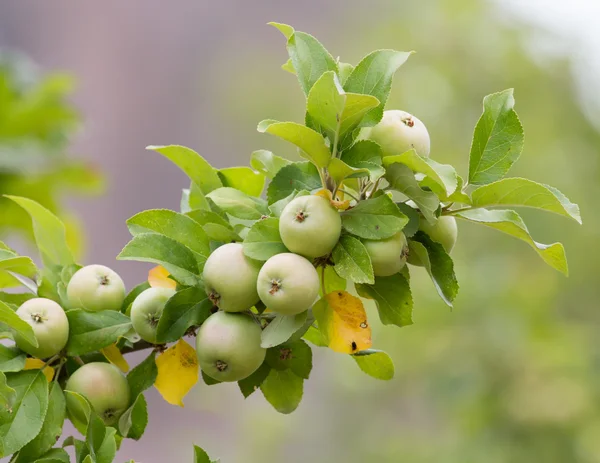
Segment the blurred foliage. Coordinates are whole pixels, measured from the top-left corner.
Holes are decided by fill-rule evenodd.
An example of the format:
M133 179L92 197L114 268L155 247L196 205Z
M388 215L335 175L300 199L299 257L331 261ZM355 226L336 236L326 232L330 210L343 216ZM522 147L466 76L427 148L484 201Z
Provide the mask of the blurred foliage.
M256 438L256 422L247 422L244 461L302 461L292 458L298 428L318 428L317 436L327 435L327 461L395 463L402 461L417 463L511 462L582 463L600 462L600 324L597 244L600 238L598 209L600 192L600 135L585 117L576 97L568 56L550 56L533 47L531 38L543 39L541 32L510 22L510 16L485 0L438 0L427 2L401 2L369 5L369 10L381 12L375 27L361 16L345 18L344 30L334 30L337 40L322 40L335 56L355 64L362 54L376 47L418 51L399 72L387 107L408 110L426 123L432 138L432 159L457 165L465 175L473 128L480 114L483 95L514 86L518 110L527 138L523 155L509 176L524 176L556 186L581 205L584 227L538 212L522 211L535 239L549 243L561 236L570 258L569 279L546 267L525 245L499 233L462 222L454 256L459 280L464 282L451 314L437 299L423 272L413 267L415 324L400 331L373 326L374 347L385 349L396 361L396 378L388 383L373 383L354 369L355 365L330 355L314 390L306 394L326 406L315 424L313 416L304 415L288 427L261 422L261 435L272 432L272 438ZM292 75L274 76L279 70L260 63L242 63L251 79L228 84L225 109L243 100L243 110L226 116L236 124L259 120L278 106L277 118L301 120L302 98ZM322 447L302 452L303 461L325 461ZM290 86L272 85L287 78ZM249 93L261 98L242 98ZM274 31L272 41L281 39Z
M30 60L18 54L0 50L0 195L7 194L32 198L59 215L66 221L70 240L75 249L80 249L83 238L78 220L61 206L59 194L64 190L68 190L69 194L97 193L102 190L102 178L94 168L80 161L67 158L68 145L79 126L79 116L68 98L73 88L73 79L67 74L42 74ZM23 210L13 202L0 197L0 234L17 233L31 237L31 220Z

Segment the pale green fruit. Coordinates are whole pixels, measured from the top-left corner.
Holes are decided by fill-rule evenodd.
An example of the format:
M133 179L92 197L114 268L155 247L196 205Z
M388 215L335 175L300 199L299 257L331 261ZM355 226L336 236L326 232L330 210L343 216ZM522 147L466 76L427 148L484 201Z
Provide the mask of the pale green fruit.
M65 312L61 306L52 300L44 298L33 298L23 303L16 312L19 317L30 325L38 342L38 347L34 346L17 333L15 336L15 343L20 349L36 358L43 359L51 357L59 353L67 344L69 333L69 323Z
M318 273L310 261L299 255L291 253L282 253L271 257L263 266L258 277L258 293L261 300L269 310L286 315L294 315L305 311L311 307L318 296L320 286Z
M338 242L341 232L341 218L339 213L325 197L313 195L296 197L283 209L280 219L279 230L283 242L288 249L293 252L309 258L321 257L330 253Z
M72 308L80 308L94 312L105 310L120 310L126 295L126 291L124 283L120 276L108 267L101 265L89 265L78 270L72 277L67 287L67 293L69 304Z
M93 362L81 366L67 381L65 390L74 392L83 396L90 402L94 410L108 427L117 424L119 417L128 409L130 402L130 388L127 380L117 367L109 363ZM82 421L86 418L80 416L78 403L76 398L66 394L67 406L70 412Z
M369 139L379 144L383 152L383 156L397 155L413 149L421 156L428 157L430 152L430 138L427 130L425 126L419 119L404 111L398 110L389 110L384 112L382 119L378 124L369 129L365 129L361 137Z
M242 243L230 243L217 248L209 257L204 265L203 277L207 294L213 303L224 311L231 312L239 312L249 309L259 301L256 285L259 271L259 265L244 255Z
M363 243L369 254L373 268L374 275L383 277L393 275L397 273L403 268L406 263L407 253L407 241L405 236L401 231L391 237L383 240L364 240Z
M453 216L440 216L435 225L431 225L425 220L421 220L419 228L428 235L432 240L442 244L447 253L451 252L457 240L457 236L458 232L456 220Z
M157 328L160 317L167 302L177 291L169 288L158 288L148 288L138 295L132 304L130 314L132 325L135 330L143 340L152 343L156 343Z
M245 314L223 312L219 311L208 318L202 325L196 337L196 350L200 368L208 376L219 381L226 382L238 381L249 376L258 369L265 359L266 349L261 347L261 328L251 317Z

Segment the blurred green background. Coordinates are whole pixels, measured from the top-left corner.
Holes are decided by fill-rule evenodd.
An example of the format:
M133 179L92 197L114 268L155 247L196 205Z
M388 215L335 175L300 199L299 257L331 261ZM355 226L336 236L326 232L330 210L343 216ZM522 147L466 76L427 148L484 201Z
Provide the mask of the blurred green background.
M404 109L424 120L432 137L432 157L466 171L472 131L480 114L483 95L514 86L517 109L527 134L523 155L510 174L554 185L582 207L583 228L558 216L522 211L536 241L565 243L572 276L565 278L547 266L525 244L487 228L461 222L459 240L454 255L461 290L452 313L439 300L425 274L413 271L414 325L400 329L374 324L374 346L389 351L396 363L396 379L384 384L362 374L350 358L315 347L315 367L298 411L288 417L276 414L258 393L244 401L235 384L209 388L201 384L187 397L185 409L170 408L153 390L150 394L150 424L142 443L126 442L119 459L134 458L142 462L191 461L192 441L225 463L376 462L446 463L495 462L600 463L600 298L599 271L600 117L600 88L594 55L595 14L600 15L595 1L556 2L551 0L497 2L481 0L281 2L191 1L106 2L100 7L59 0L45 4L24 0L0 3L0 43L22 50L46 67L71 69L82 84L73 99L85 118L85 130L72 146L104 169L112 187L99 200L68 199L84 220L89 243L86 262L106 263L125 275L130 286L145 278L147 265L113 261L129 237L123 220L144 208L176 208L185 177L160 157L144 151L144 145L177 143L190 145L218 167L247 163L251 150L265 147L293 158L290 148L254 131L261 119L302 120L303 98L294 76L278 69L287 59L282 35L264 24L270 20L287 22L318 37L332 53L353 64L375 47L417 51L397 75L388 108Z

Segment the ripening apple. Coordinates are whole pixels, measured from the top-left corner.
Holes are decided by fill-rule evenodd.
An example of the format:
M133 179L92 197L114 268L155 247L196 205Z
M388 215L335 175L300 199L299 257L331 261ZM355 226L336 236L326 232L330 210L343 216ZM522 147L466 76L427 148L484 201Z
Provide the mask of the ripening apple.
M151 343L156 343L157 328L160 317L167 302L177 291L170 288L164 288L158 287L156 288L148 288L138 295L132 304L130 314L132 325L139 336L144 340Z
M16 313L19 317L30 325L38 342L37 348L17 333L15 336L15 343L20 349L36 358L43 359L51 357L59 353L67 344L69 333L69 323L64 310L59 304L49 299L43 298L34 298L25 302L17 309Z
M82 366L71 375L66 384L65 389L84 396L91 404L94 410L107 426L116 425L120 416L129 408L130 398L130 388L127 380L117 367L109 363L93 362ZM70 412L80 419L77 413L78 405L73 397L66 395L67 406Z
M364 240L363 243L371 259L374 275L382 277L393 275L397 273L403 268L406 263L407 253L407 241L404 233L400 232L389 238L381 240Z
M196 338L196 348L199 365L202 371L210 377L222 382L232 382L241 380L249 376L258 369L265 359L266 349L261 347L261 328L249 315L219 311L211 316L201 325Z
M383 156L397 155L413 149L421 156L428 157L430 152L430 138L427 130L424 124L416 117L404 111L398 110L388 110L384 112L381 122L369 129L364 129L364 133L360 136L371 140L379 144L383 152Z
M110 268L102 265L89 265L78 270L72 277L67 287L67 295L69 303L72 308L80 308L88 311L95 312L105 310L120 310L126 295L126 291L124 283L120 276Z
M283 243L291 252L310 258L320 257L329 254L338 242L341 232L341 218L339 212L331 205L329 200L321 196L309 195L298 197L291 201L283 210L280 218L279 229Z
M259 301L256 285L259 271L259 265L244 255L242 243L228 243L218 248L210 255L205 264L203 274L206 292L213 303L222 310L229 312L239 312L249 309Z
M280 253L268 259L261 269L258 278L257 290L261 300L269 310L286 315L295 315L305 311L312 306L318 296L320 286L318 273L310 261L299 255L291 253Z

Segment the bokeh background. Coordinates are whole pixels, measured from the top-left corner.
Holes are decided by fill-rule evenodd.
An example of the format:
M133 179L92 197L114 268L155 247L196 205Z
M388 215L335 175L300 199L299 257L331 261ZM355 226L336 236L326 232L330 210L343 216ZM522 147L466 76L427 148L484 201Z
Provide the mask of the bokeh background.
M114 260L129 237L124 220L144 208L178 208L181 188L188 184L183 174L156 153L143 150L149 144L183 144L194 148L217 167L246 164L251 151L264 147L293 158L293 150L255 131L256 123L264 118L302 120L304 99L294 77L278 68L287 59L282 34L264 24L272 20L289 23L318 37L334 55L354 64L375 47L418 51L398 73L388 107L411 111L425 122L432 136L432 157L466 171L472 130L479 116L483 95L514 86L518 111L526 131L525 151L512 173L556 186L581 205L584 228L557 216L528 211L523 213L537 242L563 241L568 253L571 275L568 279L546 266L525 244L494 231L463 223L454 256L461 289L452 313L440 302L426 277L414 271L415 325L403 329L374 327L375 347L387 350L396 361L396 378L382 383L363 375L350 358L315 348L315 367L298 411L288 417L275 413L259 393L244 401L235 384L215 387L199 384L186 399L184 409L168 406L155 391L149 391L150 423L142 442L124 442L117 461L133 458L141 462L191 461L194 442L225 463L375 462L448 463L600 462L600 253L597 246L600 239L600 4L595 0L440 0L418 1L349 0L259 1L140 0L95 2L0 0L0 46L25 52L43 68L69 71L79 82L72 99L83 117L83 127L68 149L72 157L96 164L108 181L107 194L92 199L73 194L62 197L67 209L81 218L86 234L85 262L112 265L132 286L145 278L148 265Z

